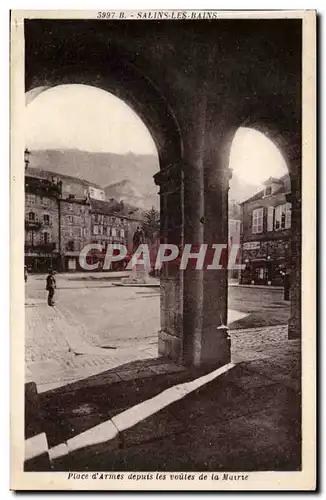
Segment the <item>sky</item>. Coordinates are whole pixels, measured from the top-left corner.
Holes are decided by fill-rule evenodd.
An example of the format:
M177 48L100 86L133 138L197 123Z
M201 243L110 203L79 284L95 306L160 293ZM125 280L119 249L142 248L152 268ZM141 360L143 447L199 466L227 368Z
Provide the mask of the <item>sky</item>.
M92 152L112 152L123 154L130 151L140 154L157 154L154 142L146 126L133 110L121 100L109 93L98 88L82 85L63 85L44 91L27 105L25 121L26 125L26 144L29 149L71 149L75 148Z
M238 180L242 182L259 186L270 177L280 177L287 173L288 169L285 161L281 153L274 143L262 133L253 129L240 127L235 135L231 147L229 166L237 176Z
M62 85L42 92L26 106L26 144L29 149L70 149L75 148L92 152L112 152L122 154L130 152L137 154L157 154L156 146L146 126L133 110L121 100L109 93L98 88L82 85ZM240 181L259 186L270 176L279 177L287 173L287 166L278 148L266 137L260 132L247 128L239 128L232 142L229 166Z

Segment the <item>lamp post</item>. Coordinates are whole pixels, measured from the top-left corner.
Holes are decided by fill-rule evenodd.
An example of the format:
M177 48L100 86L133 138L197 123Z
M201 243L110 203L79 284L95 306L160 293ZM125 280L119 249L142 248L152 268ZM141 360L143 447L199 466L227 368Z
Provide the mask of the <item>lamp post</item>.
M31 154L29 150L26 147L24 153L25 170L27 170L27 169L29 165L30 161L29 159Z

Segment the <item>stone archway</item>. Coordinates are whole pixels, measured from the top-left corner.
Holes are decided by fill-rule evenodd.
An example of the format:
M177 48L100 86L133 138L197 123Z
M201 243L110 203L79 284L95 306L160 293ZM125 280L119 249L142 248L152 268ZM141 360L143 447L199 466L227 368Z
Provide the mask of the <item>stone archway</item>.
M301 168L300 153L301 145L300 134L291 132L288 128L281 132L279 128L280 123L275 122L275 116L273 120L268 120L260 115L247 117L241 124L242 128L254 130L260 133L276 147L282 156L287 167L287 171L290 179L291 191L286 194L286 200L291 203L292 207L291 214L291 233L289 247L289 253L286 262L287 267L289 267L291 274L291 314L289 324L289 338L299 338L301 327L301 298L300 294L301 284L300 270L301 266Z
M154 178L160 188L161 206L161 239L182 246L186 243L197 245L202 244L227 243L228 185L229 181L228 158L233 135L253 115L251 122L273 124L284 141L284 153L296 172L291 178L297 240L295 244L300 247L301 137L301 41L301 20L282 20L283 29L275 30L274 20L263 19L246 21L235 19L197 22L151 21L35 20L25 20L26 91L37 87L73 83L95 85L114 94L132 107L152 133L159 154L160 170ZM159 334L159 352L181 363L220 366L230 361L230 347L225 332L219 328L227 317L227 272L223 270L206 271L189 268L182 271L172 262L164 266L161 284L161 330ZM300 289L300 252L296 252L294 278ZM299 298L292 296L292 312L298 311Z
M96 87L109 92L128 104L142 120L149 130L156 145L159 159L160 171L154 177L155 183L160 185L161 241L181 245L183 221L182 207L183 203L182 194L181 169L182 143L177 122L168 104L152 83L131 64L121 53L117 54L112 48L107 60L108 65L104 73L102 68L97 68L86 72L78 65L64 69L60 67L51 67L51 59L49 68L42 67L46 70L42 74L26 72L26 91L25 95L27 104L47 90L61 85L74 84L82 84ZM171 277L175 285L172 293L176 296L183 291L178 287L179 279L179 270L175 267L171 276L171 267L163 264L161 283L161 328L159 334L160 336L166 327L179 335L181 322L174 331L175 322L170 313L171 303L168 297L171 292ZM166 345L159 335L160 346L158 351L181 362L180 349L173 346L172 352L170 345ZM172 230L165 222L172 221ZM179 174L177 179L175 174L178 169Z
M287 165L291 186L291 192L287 196L287 201L291 203L292 207L291 212L291 234L289 262L291 277L291 311L289 323L288 335L289 339L301 338L301 207L302 198L301 189L301 137L300 122L291 120L283 116L275 121L275 117L268 120L265 115L264 119L259 115L248 117L243 123L242 126L250 127L262 133L275 144L281 153Z

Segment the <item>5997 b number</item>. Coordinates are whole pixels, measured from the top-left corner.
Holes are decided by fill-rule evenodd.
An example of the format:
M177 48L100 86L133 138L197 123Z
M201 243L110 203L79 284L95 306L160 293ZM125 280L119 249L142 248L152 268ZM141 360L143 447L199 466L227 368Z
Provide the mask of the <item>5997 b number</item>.
M113 19L115 16L116 12L112 12L100 11L97 14L97 19Z

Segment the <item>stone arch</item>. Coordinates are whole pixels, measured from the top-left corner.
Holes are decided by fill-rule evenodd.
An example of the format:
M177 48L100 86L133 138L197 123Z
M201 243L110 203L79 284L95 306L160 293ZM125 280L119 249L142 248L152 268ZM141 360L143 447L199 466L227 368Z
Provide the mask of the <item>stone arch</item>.
M289 265L291 272L291 311L289 323L289 338L297 338L301 336L301 240L301 184L302 180L301 165L301 134L299 121L293 120L285 120L283 116L272 119L268 118L264 112L259 114L252 114L238 121L238 126L232 129L233 138L238 128L243 127L250 128L262 133L267 138L276 146L282 155L287 166L290 179L291 193L286 197L288 202L292 204L291 229L291 235ZM233 139L227 141L230 152Z
M128 55L111 46L110 49L101 48L101 54L106 53L105 64L103 60L94 62L91 54L85 52L79 59L79 64L59 65L57 57L38 58L36 66L33 62L33 54L27 50L27 60L25 78L26 101L30 102L41 93L55 86L73 84L82 84L95 87L109 92L127 104L134 111L147 127L153 139L157 149L159 159L160 171L154 177L155 183L160 186L161 214L161 227L165 227L164 220L172 219L181 223L177 225L177 235L168 234L162 236L172 242L180 243L183 220L182 221L182 183L179 169L183 153L183 147L179 125L170 104L154 83L128 59ZM172 317L167 308L170 277L165 275L161 280L161 303L167 305L165 309L161 307L161 331ZM179 361L182 361L179 350L172 352L159 337L159 350ZM176 324L174 316L170 327L177 330L181 329L181 318ZM179 283L177 278L175 290L178 290ZM173 274L178 272L173 269ZM177 181L175 175L177 169Z
M300 157L301 145L300 135L296 132L291 132L291 129L283 125L282 122L278 123L277 120L269 120L254 116L250 116L242 121L239 127L244 127L253 129L260 132L278 148L284 159L287 165L292 185L292 177L299 175L297 162L292 161L296 160Z
M26 64L25 82L26 104L43 92L58 85L81 84L95 87L109 92L126 103L139 116L150 132L157 148L161 169L180 162L182 155L182 142L179 125L171 107L164 96L151 80L132 63L128 59L128 55L114 48L110 47L107 52L104 66L103 60L85 67L85 63L92 60L91 55L85 53L82 64L75 64L58 66L57 60L45 60L41 67L35 68L33 64ZM102 53L106 50L102 48Z

